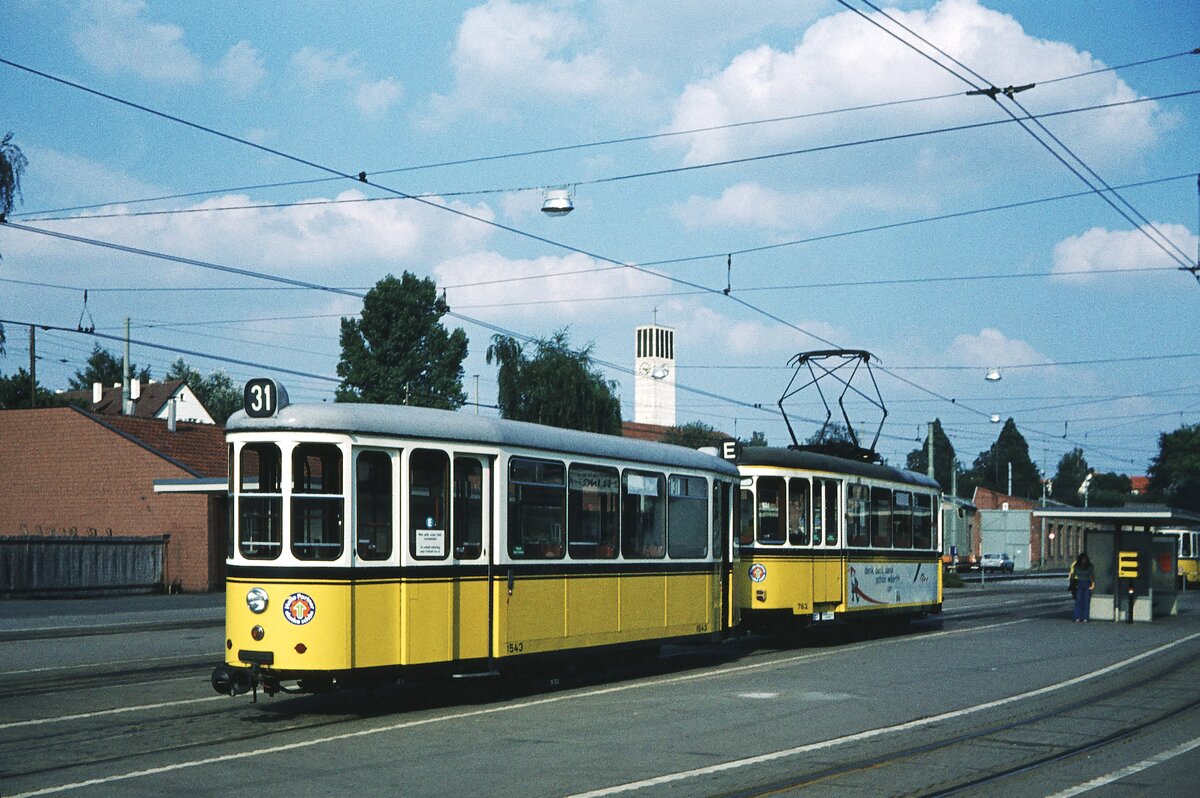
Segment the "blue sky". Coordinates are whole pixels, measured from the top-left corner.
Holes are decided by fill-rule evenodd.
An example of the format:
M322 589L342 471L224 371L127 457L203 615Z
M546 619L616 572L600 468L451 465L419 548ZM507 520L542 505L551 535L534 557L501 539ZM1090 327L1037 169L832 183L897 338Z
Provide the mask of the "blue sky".
M1200 283L1168 255L1195 264L1200 106L1196 95L1164 96L1200 89L1200 56L1186 55L1079 77L1082 73L1189 52L1199 44L1200 5L1176 2L907 2L884 7L892 19L851 3L898 34L897 20L977 73L975 86L1038 85L1014 97L1033 115L1107 106L1044 118L1046 128L1112 187L1135 209L1126 220L1005 114L1013 102L963 94L971 87L836 2L646 4L617 0L541 3L185 3L130 0L15 0L5 6L0 58L345 174L369 173L369 186L0 64L0 123L30 158L14 223L326 286L364 290L385 274L408 270L438 282L472 343L464 386L484 404L495 403L496 370L482 359L494 327L543 338L562 328L614 368L627 420L633 418L632 330L655 319L677 329L678 420L789 442L775 405L791 375L785 364L797 352L836 346L870 350L888 371L875 373L889 413L878 449L898 463L939 417L966 466L996 439L992 415L1015 418L1043 470L1077 445L1098 469L1143 474L1161 433L1200 417ZM354 297L307 290L0 227L0 318L75 328L86 305L98 331L117 335L127 315L139 340L311 374L283 377L295 400L331 399L338 353L337 319L360 309ZM78 333L38 331L39 381L58 389L82 366L94 341ZM577 211L556 220L539 213L543 188L572 185ZM27 332L10 324L5 374L28 362ZM134 345L133 359L160 376L177 354ZM203 372L222 367L239 383L264 369L186 355ZM787 406L799 419L823 416L816 396L800 395ZM1142 234L1139 214L1168 240L1161 247ZM874 418L861 403L851 413L872 435ZM384 189L429 196L426 204L400 199ZM134 200L203 191L212 194L152 202ZM536 155L479 159L563 147Z

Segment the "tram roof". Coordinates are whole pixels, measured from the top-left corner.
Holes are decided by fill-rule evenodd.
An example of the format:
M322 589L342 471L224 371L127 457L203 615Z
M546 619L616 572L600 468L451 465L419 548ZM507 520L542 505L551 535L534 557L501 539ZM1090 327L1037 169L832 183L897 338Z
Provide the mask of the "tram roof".
M526 422L507 420L423 407L359 403L289 404L268 418L251 418L242 411L234 413L226 423L226 432L306 431L388 435L538 449L549 453L572 454L635 461L640 463L715 471L730 477L739 476L735 465L710 454L681 446L553 427Z
M774 447L757 447L745 446L740 449L738 460L739 465L787 468L836 473L907 484L940 490L940 483L926 475L885 465L846 459L823 453Z

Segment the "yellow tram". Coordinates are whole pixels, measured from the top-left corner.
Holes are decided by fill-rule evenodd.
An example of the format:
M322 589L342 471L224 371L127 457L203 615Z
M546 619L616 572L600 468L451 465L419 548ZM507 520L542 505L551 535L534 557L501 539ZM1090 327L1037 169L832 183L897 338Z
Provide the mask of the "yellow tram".
M1180 586L1188 589L1192 589L1200 585L1200 529L1192 528L1163 528L1156 530L1156 534L1170 535L1176 538L1177 571Z
M735 455L742 476L739 519L740 564L735 577L736 600L744 623L767 628L824 621L892 617L917 617L942 611L941 537L938 482L926 476L873 463L852 460L812 451L746 446Z
M357 404L289 404L284 389L271 380L252 380L245 389L246 406L227 422L231 517L227 567L225 660L212 674L213 687L223 693L323 690L346 684L386 682L425 671L487 672L544 655L717 638L737 622L732 597L735 466L717 457L686 448L424 408Z

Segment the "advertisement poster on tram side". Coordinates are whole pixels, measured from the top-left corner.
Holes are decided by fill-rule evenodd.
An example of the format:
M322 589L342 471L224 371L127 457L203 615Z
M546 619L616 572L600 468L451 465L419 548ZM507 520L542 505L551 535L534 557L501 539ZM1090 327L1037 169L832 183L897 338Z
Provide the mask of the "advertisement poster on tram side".
M849 604L850 608L862 608L912 604L933 603L937 601L937 574L933 563L876 563L851 561L848 566Z

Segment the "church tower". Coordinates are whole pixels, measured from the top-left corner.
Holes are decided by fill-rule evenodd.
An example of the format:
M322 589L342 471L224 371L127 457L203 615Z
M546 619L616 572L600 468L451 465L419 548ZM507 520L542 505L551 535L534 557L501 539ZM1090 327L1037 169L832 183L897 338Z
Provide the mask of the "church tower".
M635 397L634 422L670 427L676 426L676 385L674 343L674 330L654 324L636 327L635 382Z

